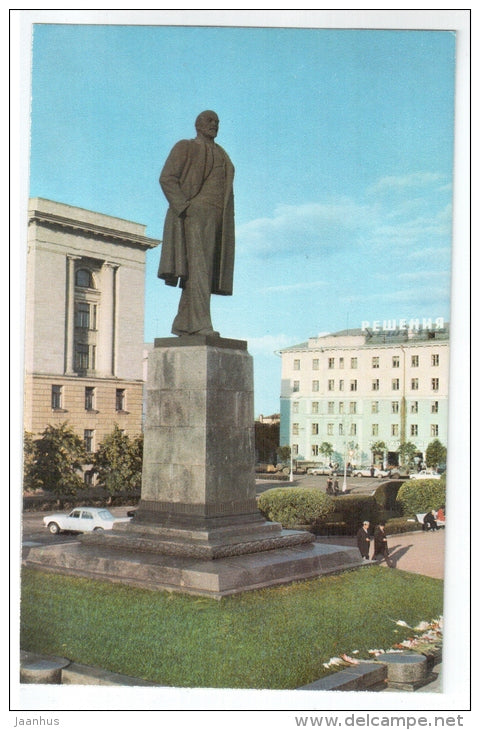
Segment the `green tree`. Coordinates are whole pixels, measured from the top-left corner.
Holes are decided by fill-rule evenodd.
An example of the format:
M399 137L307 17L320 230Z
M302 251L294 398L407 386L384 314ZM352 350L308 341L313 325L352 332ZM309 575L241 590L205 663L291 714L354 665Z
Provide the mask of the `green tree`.
M279 446L277 449L278 459L279 457L280 462L287 462L290 460L291 450L290 446L286 445L284 446Z
M112 432L104 438L93 458L93 471L98 475L98 484L106 489L111 496L121 492L133 492L140 486L142 465L143 440L141 436L132 439L115 424Z
M34 441L35 462L31 470L31 477L37 485L57 495L73 495L83 487L82 467L86 462L87 457L82 439L74 431L66 422L58 426L48 425L42 433L41 437Z
M414 458L418 450L416 446L411 442L405 442L400 445L398 451L401 461L402 465L409 469L413 467L414 463Z
M405 481L400 488L397 495L397 504L401 506L402 511L405 516L412 516L418 513L424 513L437 508L446 504L446 479L426 479Z
M41 488L42 484L39 480L36 467L37 463L37 456L36 443L32 433L25 431L24 436L23 461L23 489L26 491L35 491Z
M375 463L375 455L377 454L381 454L383 460L383 457L384 454L387 449L386 443L384 441L380 440L371 444L372 458L372 463Z
M322 442L322 443L319 447L319 452L323 455L329 460L334 451L334 449L331 443L327 442Z
M433 439L428 445L426 451L425 456L427 467L432 468L436 468L440 464L446 462L447 454L447 448L437 439Z
M256 421L255 424L255 441L256 457L258 461L263 462L276 464L277 455L277 451L279 444L279 423L265 423Z

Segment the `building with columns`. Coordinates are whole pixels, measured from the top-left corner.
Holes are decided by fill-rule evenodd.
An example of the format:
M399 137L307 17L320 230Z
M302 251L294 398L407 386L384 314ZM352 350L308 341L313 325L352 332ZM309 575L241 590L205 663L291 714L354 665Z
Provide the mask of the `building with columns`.
M144 225L40 198L34 198L29 201L26 298L24 427L36 436L47 426L68 422L84 441L88 451L95 451L104 436L111 432L115 423L130 435L140 433L142 425L144 330L144 289L146 252L161 242L146 236Z
M439 320L399 320L400 327L387 322L384 329L379 322L372 329L368 326L311 338L306 342L281 350L282 370L280 444L291 446L293 458L305 461L307 466L328 462L321 450L322 443L330 444L335 452L331 460L360 467L371 464L373 459L394 466L399 464L399 448L402 443L411 442L417 447L417 459L424 460L427 446L435 438L447 446L449 347L449 325ZM383 440L387 448L384 454L373 454L371 446Z

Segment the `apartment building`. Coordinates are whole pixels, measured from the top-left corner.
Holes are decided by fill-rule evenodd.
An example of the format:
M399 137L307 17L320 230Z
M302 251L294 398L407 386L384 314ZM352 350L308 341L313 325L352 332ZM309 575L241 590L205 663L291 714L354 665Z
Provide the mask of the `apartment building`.
M282 360L280 444L291 446L294 458L313 464L326 461L320 449L323 442L331 444L334 450L333 459L341 464L348 463L358 466L373 463L372 445L382 440L388 448L382 458L391 466L399 463L398 449L402 443L411 442L417 446L417 459L424 459L427 446L435 438L447 445L449 342L449 325L438 319L401 321L401 326L382 328L377 324L373 329L365 324L362 328L310 338L307 342L283 349L280 353Z

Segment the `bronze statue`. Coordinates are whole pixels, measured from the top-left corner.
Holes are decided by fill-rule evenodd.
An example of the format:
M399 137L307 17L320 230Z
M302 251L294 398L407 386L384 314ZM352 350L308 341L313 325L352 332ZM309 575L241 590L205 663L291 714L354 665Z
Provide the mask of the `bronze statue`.
M172 333L178 335L208 334L219 335L213 329L210 312L210 294L232 295L233 286L234 248L235 247L233 186L234 168L226 152L214 140L218 133L219 121L217 114L209 110L201 113L197 118L195 124L197 135L195 139L179 141L170 152L160 176L160 184L169 204L164 227L162 250L158 274L169 285L183 287L177 314L172 325Z

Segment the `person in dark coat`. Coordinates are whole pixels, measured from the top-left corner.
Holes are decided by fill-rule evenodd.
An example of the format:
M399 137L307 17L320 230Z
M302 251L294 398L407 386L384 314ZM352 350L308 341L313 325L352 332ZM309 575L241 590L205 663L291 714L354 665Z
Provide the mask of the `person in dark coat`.
M381 522L375 527L374 534L374 551L373 560L379 560L384 559L389 567L393 567L390 561L386 534L385 531L385 522Z
M165 222L158 276L168 284L176 287L179 282L183 289L177 314L172 326L172 333L179 336L199 334L219 335L213 329L210 312L210 294L232 295L233 286L233 273L235 240L233 187L234 167L227 154L214 140L218 132L219 120L215 112L208 110L200 113L195 122L197 138L177 142L169 154L160 176L160 184L169 204Z
M357 533L357 546L364 561L369 559L371 536L370 538L369 528L370 524L369 521L364 521L362 526Z
M423 531L435 530L439 529L437 524L433 510L430 510L425 516L423 520Z

